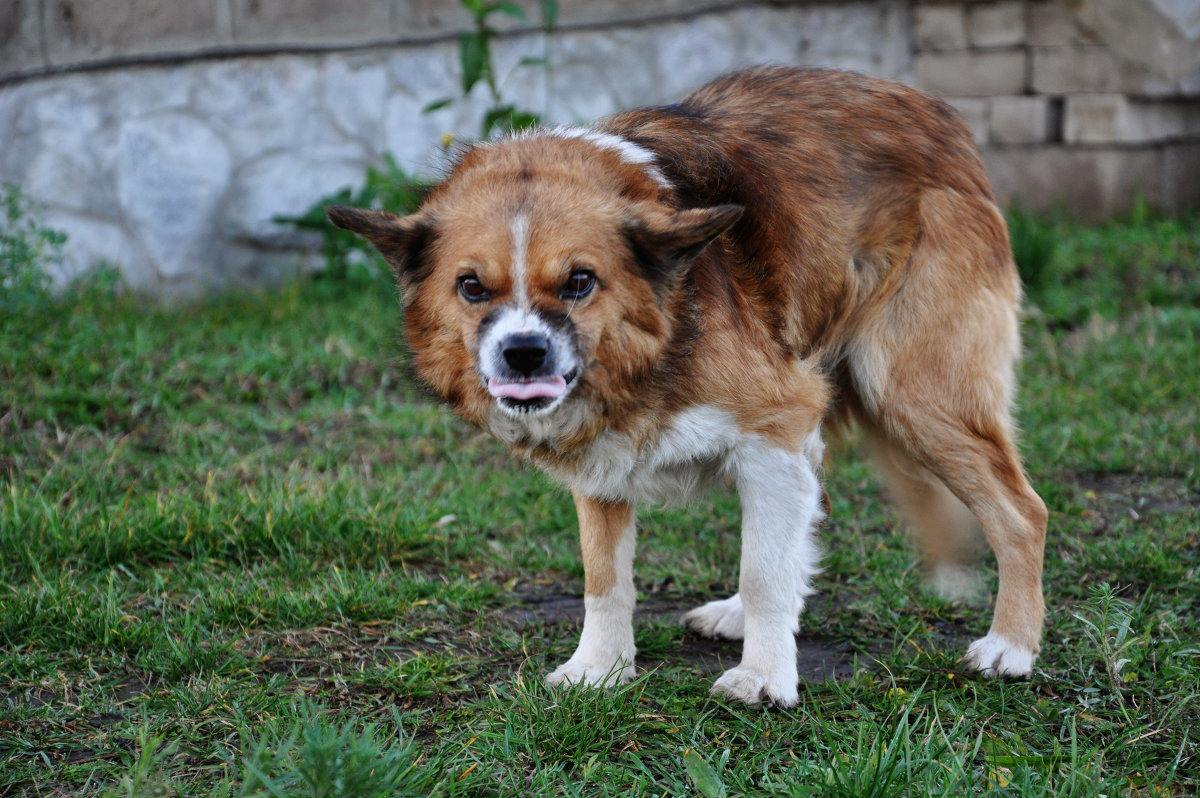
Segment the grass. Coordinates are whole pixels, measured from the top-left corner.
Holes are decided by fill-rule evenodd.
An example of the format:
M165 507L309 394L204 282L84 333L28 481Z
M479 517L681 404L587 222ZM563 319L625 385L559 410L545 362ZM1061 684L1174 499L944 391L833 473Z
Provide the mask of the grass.
M576 608L583 581L569 495L415 392L404 376L395 300L388 285L370 281L322 281L168 310L93 288L35 302L0 322L0 794L57 795L883 795L1185 795L1200 791L1200 446L1196 396L1200 394L1200 219L1170 220L1142 218L1095 227L1033 221L1029 312L1020 414L1028 470L1053 511L1047 561L1048 631L1034 679L1015 683L977 681L957 662L967 642L987 629L987 610L940 600L922 591L911 552L868 468L847 451L826 475L833 504L820 597L802 620L802 641L857 663L833 679L806 682L796 711L767 711L715 701L707 692L720 663L737 662L738 646L701 642L674 623L674 613L734 589L737 500L720 492L702 507L642 510L637 586L650 613L636 628L644 674L628 687L602 692L548 690L540 676L571 653L578 631L550 610Z

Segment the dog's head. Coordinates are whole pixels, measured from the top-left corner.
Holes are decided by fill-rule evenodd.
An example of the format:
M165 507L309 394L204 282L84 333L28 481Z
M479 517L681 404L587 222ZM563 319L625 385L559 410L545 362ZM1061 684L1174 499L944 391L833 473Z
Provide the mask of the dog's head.
M739 206L676 210L664 202L662 177L618 152L578 138L545 136L482 145L466 153L447 180L432 191L419 212L403 218L384 212L342 207L327 208L332 223L370 239L394 269L406 309L405 328L418 376L465 417L509 440L535 443L569 434L570 421L623 404L662 355L673 334L673 297L691 260L742 214Z

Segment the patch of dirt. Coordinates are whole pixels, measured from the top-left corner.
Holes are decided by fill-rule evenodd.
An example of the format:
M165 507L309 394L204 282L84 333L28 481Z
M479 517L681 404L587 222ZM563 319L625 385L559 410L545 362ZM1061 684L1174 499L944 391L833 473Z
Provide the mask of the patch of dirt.
M697 602L684 602L651 598L639 601L635 613L635 621L650 621L680 624L682 632L680 646L662 658L639 656L639 664L644 667L653 667L661 662L688 663L698 672L715 675L737 664L741 656L741 641L709 639L686 629L678 621L683 614L697 606ZM582 596L531 592L518 588L516 592L522 603L503 612L504 621L517 628L538 624L581 627L585 616ZM851 645L824 638L799 636L797 640L797 658L800 677L811 684L831 679L849 679L853 673L857 651ZM809 600L806 611L823 612L822 599Z
M1107 528L1109 524L1122 517L1138 520L1151 513L1173 513L1200 509L1200 495L1190 489L1185 480L1179 477L1134 474L1125 472L1085 472L1072 475L1078 488L1081 502L1086 505L1085 516L1090 516L1098 527Z

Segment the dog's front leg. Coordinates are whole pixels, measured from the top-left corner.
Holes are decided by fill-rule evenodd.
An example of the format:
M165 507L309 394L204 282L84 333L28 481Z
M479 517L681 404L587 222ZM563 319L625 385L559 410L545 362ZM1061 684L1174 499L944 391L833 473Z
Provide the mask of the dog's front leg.
M636 535L635 514L633 504L592 499L576 493L574 497L577 510L585 575L585 617L580 642L572 657L548 676L547 682L552 685L566 683L603 686L625 683L633 678L636 649L634 645L632 619L636 596L633 580L633 561Z
M815 472L821 449L819 433L813 432L798 452L779 448L757 436L748 438L732 455L742 508L742 538L739 595L745 616L742 663L724 673L714 684L713 692L753 704L763 702L792 708L798 701L795 634L798 630L798 617L817 569L819 554L814 532L823 515L820 486Z

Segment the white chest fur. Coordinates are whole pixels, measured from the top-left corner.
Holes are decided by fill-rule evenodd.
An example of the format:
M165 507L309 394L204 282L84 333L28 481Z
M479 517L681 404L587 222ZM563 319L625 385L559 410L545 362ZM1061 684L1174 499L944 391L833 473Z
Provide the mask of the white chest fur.
M598 498L653 503L676 503L686 501L714 482L726 476L728 456L742 436L734 420L727 412L710 406L697 406L677 413L651 443L639 449L628 436L613 432L602 433L590 445L582 460L575 469L551 472L578 493Z

